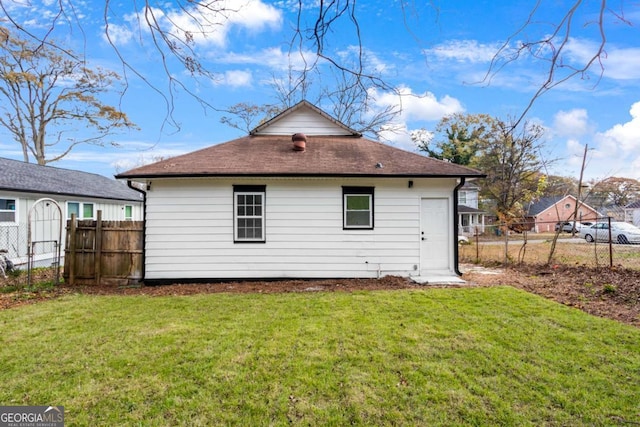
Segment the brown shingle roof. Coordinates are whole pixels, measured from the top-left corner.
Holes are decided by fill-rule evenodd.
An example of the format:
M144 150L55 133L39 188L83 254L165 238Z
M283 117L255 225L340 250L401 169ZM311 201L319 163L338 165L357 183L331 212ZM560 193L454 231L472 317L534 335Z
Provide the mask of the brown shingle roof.
M252 135L138 168L119 174L117 178L184 177L203 176L372 176L479 177L483 175L476 170L413 153L361 137L345 136L308 136L305 152L294 151L291 136L277 135L262 136Z

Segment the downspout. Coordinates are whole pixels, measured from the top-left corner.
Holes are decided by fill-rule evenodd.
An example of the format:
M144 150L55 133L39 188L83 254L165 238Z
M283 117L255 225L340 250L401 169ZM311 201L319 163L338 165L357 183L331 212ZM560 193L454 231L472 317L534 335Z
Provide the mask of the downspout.
M132 189L142 194L143 198L143 227L142 244L143 248L142 253L142 268L140 282L144 282L145 278L146 268L146 225L147 223L146 218L147 208L146 210L147 195L146 191L143 190L134 186L133 185L131 180L127 180L127 186Z
M454 204L453 208L454 228L454 272L459 276L463 276L459 269L459 265L458 261L459 253L458 234L459 230L458 209L458 191L465 183L465 178L461 176L460 183L454 188L453 195L453 200Z

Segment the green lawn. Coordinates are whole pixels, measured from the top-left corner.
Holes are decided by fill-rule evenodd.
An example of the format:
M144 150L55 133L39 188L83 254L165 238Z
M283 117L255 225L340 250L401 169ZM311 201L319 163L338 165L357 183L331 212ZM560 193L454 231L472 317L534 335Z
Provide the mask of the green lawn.
M530 426L631 425L640 423L640 329L598 318L509 287L346 293L263 294L216 294L176 297L74 296L0 312L0 405L64 405L66 425L167 425L417 425Z

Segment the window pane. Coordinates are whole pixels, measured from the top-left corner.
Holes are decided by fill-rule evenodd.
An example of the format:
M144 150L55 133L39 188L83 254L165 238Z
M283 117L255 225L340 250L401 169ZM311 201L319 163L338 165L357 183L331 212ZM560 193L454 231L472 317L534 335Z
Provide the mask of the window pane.
M68 218L69 220L71 218L72 214L76 214L77 219L79 216L80 211L79 210L79 203L73 202L71 202L67 204Z
M372 211L371 207L372 201L372 196L369 194L345 194L345 226L348 227L367 228L372 226Z
M15 222L15 212L4 211L0 211L0 222Z
M0 199L0 210L10 210L15 211L15 199Z
M236 238L239 240L263 240L264 231L263 230L263 212L262 205L264 197L262 194L236 194Z
M93 204L89 203L85 203L83 206L83 218L93 218Z
M133 207L129 205L126 205L125 208L125 219L127 220L131 220L133 216L132 210L133 212Z
M351 211L347 213L347 226L370 226L370 218L369 211Z
M347 210L369 210L370 195L347 195Z
M16 218L15 214L16 204L15 199L0 199L0 222L15 222Z

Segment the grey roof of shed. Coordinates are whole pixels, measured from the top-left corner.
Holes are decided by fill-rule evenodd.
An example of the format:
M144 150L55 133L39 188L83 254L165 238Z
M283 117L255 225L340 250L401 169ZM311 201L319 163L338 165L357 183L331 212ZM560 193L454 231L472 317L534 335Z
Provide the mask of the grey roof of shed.
M100 175L84 172L34 164L0 157L0 190L70 196L138 202L142 202L142 195L138 192L115 180Z
M633 202L625 206L625 209L640 209L640 200Z
M528 215L534 216L542 212L565 198L567 196L552 196L550 197L543 197L530 204L527 210Z

